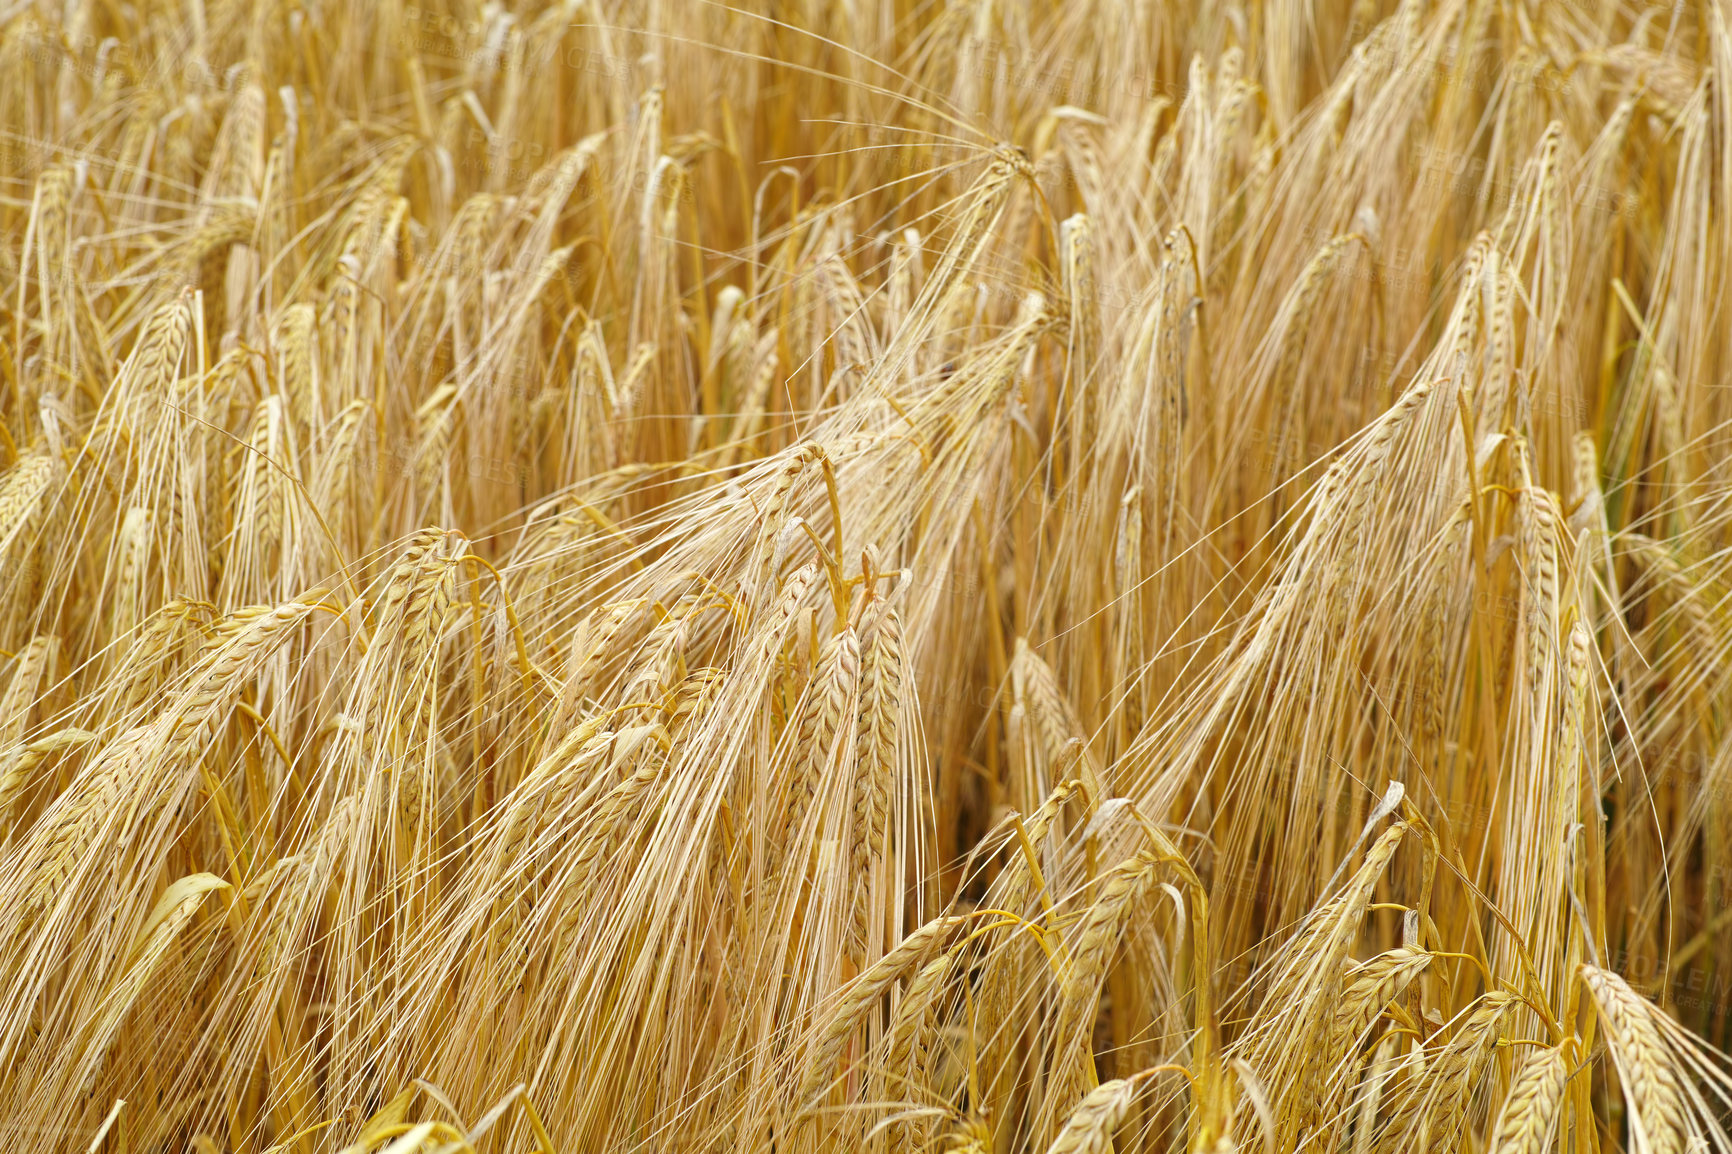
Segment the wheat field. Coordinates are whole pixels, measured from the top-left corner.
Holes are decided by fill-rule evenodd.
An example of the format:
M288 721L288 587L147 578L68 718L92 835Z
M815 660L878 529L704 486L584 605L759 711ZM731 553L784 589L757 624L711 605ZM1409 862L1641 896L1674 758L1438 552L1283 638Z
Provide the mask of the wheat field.
M738 7L706 0L15 0L0 6L0 1126L6 1149L90 1152L1295 1154L1732 1152L1732 405L1732 35L1727 0L776 0Z

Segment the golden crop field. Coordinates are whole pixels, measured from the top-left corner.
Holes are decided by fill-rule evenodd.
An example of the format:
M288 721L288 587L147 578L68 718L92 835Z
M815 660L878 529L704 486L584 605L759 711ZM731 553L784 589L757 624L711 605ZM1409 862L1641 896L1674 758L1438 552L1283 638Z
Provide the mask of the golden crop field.
M1158 1154L1732 1154L1732 514L1732 7L1709 0L756 0L12 0L0 3L0 1146L26 1151L412 1154Z

